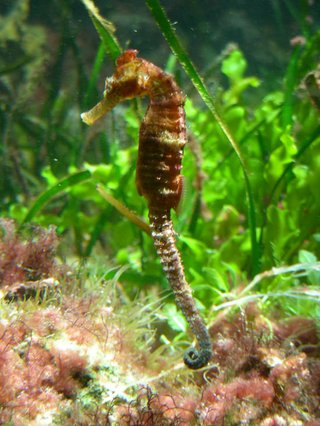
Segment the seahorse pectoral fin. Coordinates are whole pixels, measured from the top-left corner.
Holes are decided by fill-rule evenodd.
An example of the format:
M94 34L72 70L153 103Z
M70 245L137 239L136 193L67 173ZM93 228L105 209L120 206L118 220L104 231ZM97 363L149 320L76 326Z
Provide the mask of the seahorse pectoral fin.
M182 211L182 207L184 203L185 199L186 193L185 179L183 175L178 175L180 176L177 176L177 201L176 206L175 204L174 209L177 213L178 214Z
M320 109L320 72L318 71L313 71L307 75L304 81L305 81L305 85L314 106Z

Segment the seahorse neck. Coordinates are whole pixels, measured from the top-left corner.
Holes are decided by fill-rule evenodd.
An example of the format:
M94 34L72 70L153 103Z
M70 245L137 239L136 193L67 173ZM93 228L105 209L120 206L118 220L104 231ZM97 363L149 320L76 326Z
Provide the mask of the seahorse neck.
M148 95L150 99L150 104L168 103L172 106L175 105L179 106L184 104L185 97L173 79L166 73L162 72L162 78L151 78L150 83Z

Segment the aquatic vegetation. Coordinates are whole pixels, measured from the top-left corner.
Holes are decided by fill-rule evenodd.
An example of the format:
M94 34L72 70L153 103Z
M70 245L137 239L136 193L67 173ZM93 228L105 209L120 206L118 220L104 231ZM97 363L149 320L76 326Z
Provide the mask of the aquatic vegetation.
M58 273L59 268L56 263L55 257L58 238L53 228L46 230L35 227L27 233L33 233L32 238L26 242L18 233L14 221L7 219L0 219L0 287L9 287L17 283L34 282L39 280L49 278L53 272Z
M45 299L42 307L33 299L8 303L1 297L0 346L0 420L13 425L36 424L84 424L155 425L235 424L245 420L250 424L269 425L289 421L312 426L316 420L319 401L319 342L314 321L299 318L283 321L265 317L255 304L249 304L244 312L229 318L224 315L209 329L215 349L212 364L203 375L198 373L192 382L187 371L165 347L158 347L153 354L148 353L156 340L152 326L161 310L145 299L123 302L125 294L117 281L106 281L92 270L85 269L79 275L82 285L73 286L72 295L65 289L58 303L53 297Z
M150 318L145 307L138 304L132 305L129 311L113 299L108 306L98 303L98 292L94 295L87 293L85 297L72 295L63 297L60 301L53 297L45 299L41 307L31 299L23 301L18 304L7 302L1 297L0 346L0 419L1 423L18 425L33 424L67 424L68 418L74 424L76 418L82 421L94 416L95 409L100 406L102 420L115 397L128 398L139 381L143 381L144 373L140 373L145 363L141 348L152 341L152 331L148 331L147 325ZM128 314L128 322L125 326L123 319ZM127 370L128 365L132 366L130 375ZM145 321L140 321L143 314ZM109 295L111 282L108 291Z
M45 64L47 57L45 46L47 42L46 33L42 27L28 23L29 5L29 0L20 0L12 3L12 8L7 15L0 16L0 123L2 172L0 178L1 202L5 205L17 198L19 193L29 194L28 188L31 180L25 171L29 169L32 163L29 154L38 156L38 149L36 138L40 133L31 131L35 127L42 128L38 120L34 120L28 112L30 99L36 96L41 97L41 91L38 84L45 71ZM26 135L32 135L28 140L29 144L24 144Z

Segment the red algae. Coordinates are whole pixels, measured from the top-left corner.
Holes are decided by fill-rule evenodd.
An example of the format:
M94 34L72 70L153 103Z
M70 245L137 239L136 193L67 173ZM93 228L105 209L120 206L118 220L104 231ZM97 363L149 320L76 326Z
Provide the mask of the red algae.
M145 313L142 322L138 303L123 306L118 300L108 300L108 307L104 306L95 293L65 295L59 289L59 297L54 297L50 303L45 298L42 304L32 298L27 301L13 298L9 304L2 293L2 317L0 323L0 424L11 423L17 426L48 424L75 425L100 425L111 424L123 426L182 425L229 425L244 424L256 426L320 425L320 345L316 322L298 317L285 321L273 318L265 319L256 305L249 305L243 313L228 317L221 315L209 330L214 352L211 362L203 371L191 373L181 365L176 366L176 359L167 354L156 363L151 353L152 338L151 319ZM8 235L13 235L8 224ZM41 280L46 273L44 268Z

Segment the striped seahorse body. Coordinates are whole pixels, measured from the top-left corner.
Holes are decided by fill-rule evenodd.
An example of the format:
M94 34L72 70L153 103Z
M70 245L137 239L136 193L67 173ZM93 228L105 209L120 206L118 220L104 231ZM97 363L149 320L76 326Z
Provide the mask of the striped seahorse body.
M174 293L177 304L181 309L198 341L200 349L191 348L184 354L184 362L189 368L196 369L206 366L212 355L211 343L208 331L197 309L189 286L186 280L181 257L176 245L175 234L170 215L171 208L177 209L181 198L183 182L181 174L183 150L186 143L186 130L184 106L185 97L175 82L172 77L150 62L137 57L137 50L127 50L117 59L117 68L113 76L107 79L103 100L91 110L81 115L82 119L88 124L92 124L116 105L123 100L145 95L149 96L150 102L140 128L136 181L138 192L145 197L148 203L151 234L164 271Z

